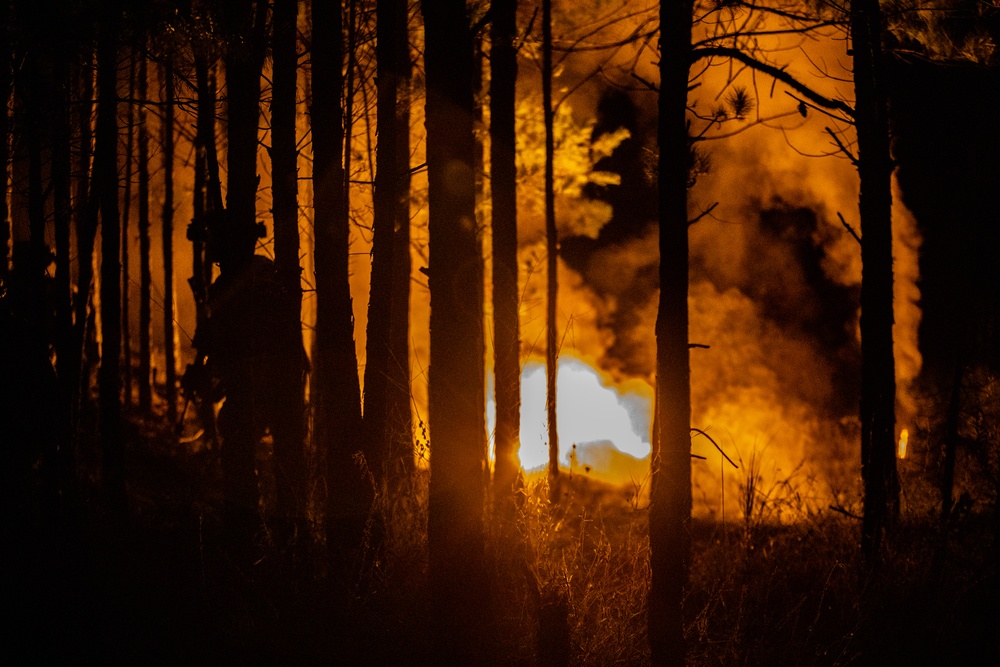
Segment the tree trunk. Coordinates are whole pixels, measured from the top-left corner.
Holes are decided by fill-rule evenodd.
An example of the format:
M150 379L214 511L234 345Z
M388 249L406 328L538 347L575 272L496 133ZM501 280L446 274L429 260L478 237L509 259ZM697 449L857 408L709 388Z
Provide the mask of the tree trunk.
M343 65L343 5L338 2L313 2L312 105L310 112L313 137L314 221L317 313L314 355L313 398L316 446L325 452L327 468L326 541L335 576L343 577L350 554L360 545L367 513L365 482L354 461L354 455L360 449L361 403L349 277L349 224L346 201L346 180L343 165L344 132L342 98L344 88Z
M651 497L649 521L651 585L648 604L648 631L653 665L684 665L685 656L683 601L689 578L691 541L690 374L688 339L688 241L687 192L689 157L686 111L691 43L692 1L660 2L659 177L659 216L660 290L656 328L657 359L656 422L651 459Z
M491 26L491 82L490 86L492 222L495 404L496 408L494 492L495 502L502 515L512 519L514 508L514 490L520 468L518 453L520 417L520 363L517 214L515 110L515 98L517 71L517 55L515 47L517 0L500 0L492 4L493 18Z
M546 399L549 445L548 471L550 502L557 503L560 497L558 425L557 412L557 377L558 373L557 346L558 244L558 235L555 218L554 175L554 112L552 104L552 61L551 0L542 0L542 27L543 33L542 60L543 118L545 130L545 160L544 193L547 261L546 338L546 364L547 382Z
M167 405L167 422L175 426L178 417L177 406L176 349L175 329L173 237L174 197L173 177L174 157L174 111L175 97L172 53L168 52L163 69L164 85L163 150L164 186L164 198L162 212L162 243L164 274L163 337L165 356L165 394Z
M79 75L80 97L78 122L79 128L79 148L76 169L76 199L74 207L77 251L77 292L74 304L75 314L75 329L72 364L75 375L73 405L75 424L82 418L84 405L89 405L88 397L91 367L95 359L89 355L89 343L95 335L90 327L89 308L92 300L93 268L93 254L98 218L97 202L90 192L91 163L93 138L94 56L92 52L87 52L77 71Z
M210 67L203 53L196 46L194 57L197 95L197 113L195 143L196 156L195 161L193 208L195 228L189 231L189 237L192 241L192 275L189 281L193 294L196 310L196 332L204 331L208 322L209 286L212 282L213 258L209 256L207 238L207 223L210 217L222 214L223 208L215 137L216 85L214 74L214 65ZM215 398L204 386L188 389L201 394L196 397L198 414L209 447L214 448L218 445L218 437L214 406ZM204 365L206 361L204 350L199 349L193 372L198 372L197 368ZM196 335L197 346L203 346L201 339Z
M405 0L380 0L376 3L377 21L376 49L377 67L377 142L374 204L372 263L366 344L366 362L364 378L364 410L365 450L369 465L380 481L396 467L388 457L387 393L391 351L389 347L393 302L393 259L399 179L396 134L398 130L396 115L397 89L396 41L402 38L395 33L394 13L405 10Z
M278 313L280 340L275 344L280 361L275 391L282 399L277 407L273 426L278 522L279 531L277 537L280 545L304 543L307 533L305 517L307 478L304 454L305 420L304 387L306 369L303 348L301 314L302 301L297 189L296 112L297 68L296 32L297 0L275 0L273 14L273 83L271 108L272 134L271 162L272 166L275 265L279 286Z
M131 317L130 300L130 225L132 201L133 152L135 137L135 104L129 101L126 114L126 137L123 200L121 221L122 241L122 273L124 282L123 287L122 313L123 341L123 379L124 405L127 409L132 403L133 384L132 351L130 328ZM129 60L128 83L128 95L130 99L135 97L136 71L136 58L134 54Z
M151 248L150 240L149 145L150 141L147 123L147 112L145 104L141 102L137 109L138 137L138 217L140 276L138 363L137 380L139 392L139 411L148 417L152 412L151 339L151 273L150 260ZM140 53L137 93L139 100L146 100L148 95L148 61L145 54Z
M221 454L224 487L225 521L232 547L238 559L253 559L255 535L260 527L259 496L255 465L255 454L259 438L259 429L269 415L261 414L275 398L266 394L274 388L261 386L263 381L258 372L264 370L266 365L261 358L262 347L274 343L263 339L265 329L249 330L240 325L247 322L266 323L273 315L259 299L261 284L254 258L258 229L256 213L258 128L260 111L260 80L263 63L265 19L268 3L245 0L228 4L224 20L227 42L225 54L227 101L228 178L226 214L218 238L220 274L218 281L220 301L229 301L225 313L212 311L225 333L216 343L226 357L222 379L227 399L220 414Z
M99 376L100 420L103 472L103 491L111 515L122 519L127 509L125 485L124 447L121 420L121 266L120 257L121 235L118 204L117 123L118 94L117 89L117 48L114 14L110 14L106 32L99 37L98 50L99 91L94 170L94 181L100 203L101 233L101 362Z
M421 4L425 25L426 112L429 214L429 275L431 306L430 324L429 417L431 448L431 467L428 527L429 567L432 607L431 636L438 653L454 664L472 664L491 654L483 629L488 626L491 607L485 577L483 528L485 435L482 314L483 304L482 261L475 226L475 191L473 117L473 43L464 0L423 0Z
M864 503L861 540L863 557L870 568L877 569L883 533L898 515L899 491L895 453L895 373L893 349L893 271L892 267L891 178L893 167L890 154L887 94L882 61L881 30L883 25L878 0L855 0L851 5L851 34L853 46L860 191L859 207L862 243L861 330L862 366L861 411L862 440L861 444Z
M399 473L410 473L414 470L412 413L411 402L409 354L409 311L411 268L410 245L410 92L412 69L409 44L408 3L396 1L395 10L388 19L393 25L392 31L393 59L395 70L395 93L396 101L394 110L396 175L394 190L394 226L392 284L392 311L390 329L387 398L387 421L389 432L389 459L397 465Z
M5 28L0 31L0 181L2 181L4 194L10 190L10 174L8 165L10 161L10 117L8 109L11 92L12 76L12 55L9 31L7 27L10 13L10 0L0 0L0 22ZM0 282L6 284L10 268L10 256L11 228L7 196L0 197L0 244L4 250L0 259Z

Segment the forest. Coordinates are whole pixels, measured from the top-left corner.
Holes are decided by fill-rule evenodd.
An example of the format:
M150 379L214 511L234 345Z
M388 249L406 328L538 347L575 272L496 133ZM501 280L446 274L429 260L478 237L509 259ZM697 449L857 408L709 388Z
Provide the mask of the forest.
M1000 665L1000 148L1000 2L988 0L0 0L0 247L0 508L4 537L4 664L257 665Z

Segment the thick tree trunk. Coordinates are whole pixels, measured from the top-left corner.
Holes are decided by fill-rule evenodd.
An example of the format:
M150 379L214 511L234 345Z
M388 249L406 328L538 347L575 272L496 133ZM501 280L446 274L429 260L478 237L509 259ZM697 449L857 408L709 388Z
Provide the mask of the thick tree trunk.
M174 123L175 85L172 58L172 54L168 52L166 62L162 70L164 89L163 141L164 196L162 212L162 244L164 275L163 328L163 340L165 355L165 396L167 404L167 420L172 425L176 424L178 415L177 406L176 347L175 330L173 234L174 200L173 170L174 166Z
M388 447L387 398L391 352L389 347L393 302L393 254L399 181L396 134L398 130L396 119L397 87L396 43L401 37L395 33L394 13L405 10L405 0L380 0L376 3L377 21L376 47L377 69L377 136L371 283L369 296L364 385L364 409L365 451L369 465L381 480L391 472Z
M517 72L517 55L515 47L517 0L500 0L492 4L493 18L491 26L491 82L490 86L493 289L496 417L494 491L495 502L502 515L512 518L514 507L514 489L519 473L520 380L519 293L518 289L515 106L515 95Z
M660 291L656 332L657 351L656 422L651 460L651 499L649 521L651 585L648 604L648 625L653 665L684 665L685 659L683 600L689 577L691 540L690 391L690 371L688 341L688 241L687 192L689 156L686 111L691 43L692 1L664 2L660 3L659 178Z
M113 516L123 517L127 508L123 436L121 418L121 266L120 257L121 235L119 219L117 153L117 111L118 103L117 80L117 35L113 28L116 21L112 17L99 39L98 54L99 97L95 152L94 181L100 203L101 233L101 362L99 375L100 421L103 473L103 490L109 510Z
M305 423L305 363L302 338L301 307L302 301L297 189L296 109L297 67L296 33L297 0L275 0L273 17L273 81L271 111L272 129L271 159L272 163L275 265L279 286L278 313L280 341L275 342L280 361L275 391L281 398L274 417L273 426L278 522L278 540L281 545L302 541L307 537L305 516L307 477L304 453Z
M861 330L862 368L861 411L862 440L861 444L864 503L862 527L862 552L868 566L877 569L882 535L898 514L899 492L895 453L895 371L893 349L893 271L892 267L891 178L893 167L890 152L887 94L882 62L881 13L877 0L855 0L851 5L851 34L853 46L860 189L859 203L862 244Z
M555 216L554 175L554 112L552 100L552 59L551 0L542 0L542 27L543 31L542 60L543 118L545 130L545 163L544 190L547 263L546 332L546 367L547 379L546 400L549 446L548 471L550 502L558 502L560 496L558 424L557 411L558 340L557 333L558 259L558 237Z
M255 465L255 454L262 425L267 424L267 406L277 398L266 394L274 388L260 386L264 379L260 375L267 365L261 357L262 348L274 342L262 340L265 329L246 330L241 324L246 322L265 323L273 316L259 299L265 276L259 275L254 263L254 252L258 236L256 209L258 128L260 112L260 80L264 54L264 31L267 3L244 0L227 4L224 24L228 40L225 55L227 102L228 178L226 214L219 232L220 301L231 300L225 313L212 312L226 333L215 344L226 357L223 382L227 399L220 414L221 451L227 531L237 559L252 559L255 535L260 527L259 494Z
M425 27L426 115L429 192L429 279L431 295L429 397L431 468L428 528L429 568L432 603L432 640L443 660L459 664L472 664L491 654L483 631L488 625L491 607L485 575L483 529L485 424L482 261L475 226L475 186L473 120L473 43L464 0L422 0Z
M152 410L151 339L151 268L150 263L151 245L150 238L149 147L150 139L147 124L147 111L144 103L140 103L137 110L138 153L137 158L138 182L138 218L140 277L138 355L137 379L139 394L139 411L145 415L150 415ZM140 101L148 98L148 62L145 54L139 54L139 70L137 86L137 94Z
M327 472L326 535L328 551L337 577L343 577L351 553L360 546L368 509L364 498L370 492L354 461L354 455L360 449L361 403L349 277L349 224L346 201L346 182L343 164L344 132L342 98L344 88L343 65L343 5L339 2L313 2L312 105L310 112L313 137L314 220L317 314L314 355L313 398L316 444L326 455Z

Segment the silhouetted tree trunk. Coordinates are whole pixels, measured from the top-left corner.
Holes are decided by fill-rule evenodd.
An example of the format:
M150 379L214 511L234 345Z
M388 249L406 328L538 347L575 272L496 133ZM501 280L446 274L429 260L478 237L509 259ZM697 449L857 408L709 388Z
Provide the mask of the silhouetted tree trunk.
M25 141L28 163L28 199L29 249L27 257L21 257L15 252L15 263L24 262L20 272L22 287L26 292L22 293L21 304L24 309L21 316L26 318L43 345L48 345L49 341L46 307L45 277L50 258L50 251L46 243L46 188L43 179L43 127L48 127L51 122L48 112L50 101L47 94L51 83L50 63L41 60L47 53L47 49L30 49L23 55L24 67L19 87L22 91Z
M0 5L0 25L5 26L0 32L0 180L3 184L3 191L8 193L10 180L9 170L10 152L10 118L8 106L11 93L12 75L12 55L8 23L10 11L10 0L1 0ZM6 283L10 267L10 252L11 230L7 199L6 195L0 199L0 244L4 250L0 259L0 282Z
M130 101L127 106L126 117L126 142L124 158L124 181L121 223L122 233L122 261L123 289L122 311L123 343L123 386L125 407L129 407L132 402L133 385L132 350L130 328L131 317L130 298L130 227L132 200L133 154L135 138L135 104ZM129 59L128 84L128 96L130 100L135 97L136 74L136 57L134 53Z
M558 235L555 218L554 175L554 110L552 104L552 37L551 0L542 0L542 27L543 33L542 62L543 119L545 130L545 163L544 186L545 220L547 259L546 338L546 364L547 382L546 399L549 445L548 471L550 502L558 502L560 494L559 466L558 462L559 452L557 408L557 376L558 372L557 345L558 246Z
M429 416L431 451L431 467L428 527L429 569L432 603L432 640L443 661L471 665L492 654L483 629L488 626L491 606L485 577L483 528L485 435L482 314L483 310L482 263L476 234L473 117L473 43L464 0L423 0L421 5L425 23L426 120L429 191L429 277L431 305L430 325Z
M113 2L98 43L98 62L99 92L95 150L94 181L100 203L101 233L101 361L99 377L100 421L103 473L103 489L109 510L114 516L122 517L126 510L124 448L121 419L121 266L120 257L121 235L119 216L117 154L117 112L118 102L117 79L117 5Z
M72 410L77 371L75 365L73 319L71 266L72 170L70 103L70 82L69 60L64 52L60 52L55 60L53 95L52 145L51 162L56 258L55 293L55 332L56 363L60 384L59 429L60 433L58 459L60 486L65 497L69 495L74 485L74 453L72 445Z
M164 275L163 332L165 357L165 394L167 405L167 420L172 425L176 424L178 415L177 404L176 350L174 319L175 315L174 296L173 235L174 199L173 169L174 165L174 120L175 88L173 68L173 54L168 51L163 68L164 102L165 102L162 128L163 140L164 198L162 212L162 244Z
M651 496L649 520L651 585L648 603L648 631L653 665L684 665L685 655L683 601L689 578L691 541L690 374L688 331L688 239L687 194L690 160L686 116L688 82L691 53L692 1L660 2L659 173L659 218L660 290L656 328L657 357L656 374L656 422L651 459Z
M305 515L307 480L304 452L305 422L304 386L306 369L303 349L301 315L301 270L299 258L296 127L297 54L296 39L297 0L275 0L273 14L273 81L271 111L272 129L271 159L272 163L275 266L279 285L278 317L281 340L276 345L280 361L275 391L281 399L274 418L274 449L279 528L278 540L283 546L293 540L304 540L307 535Z
M258 298L262 287L254 262L254 251L259 234L256 215L258 130L260 111L260 80L264 56L265 21L268 3L261 0L243 0L227 3L223 21L226 43L225 47L228 186L224 224L220 230L219 253L221 299L233 298L225 315L212 313L226 329L225 339L217 342L228 359L223 379L227 400L220 415L221 451L226 525L232 547L238 559L253 557L254 536L260 527L258 486L255 465L255 454L259 436L258 426L267 419L257 411L268 409L257 400L275 401L277 396L265 397L274 388L260 386L264 379L256 372L264 369L261 348L274 343L262 339L263 332L243 330L242 322L264 322L273 315Z
M93 152L94 52L86 51L77 71L79 77L80 101L78 112L79 152L76 167L76 193L74 206L77 250L77 292L74 304L75 314L75 327L73 368L76 372L74 390L74 423L78 422L83 415L84 406L89 404L89 385L92 365L95 359L90 355L90 343L94 337L90 320L93 282L93 255L98 219L97 201L90 193L91 160Z
M520 418L520 363L517 212L515 110L515 96L517 72L517 55L515 47L517 0L498 0L492 3L491 46L491 82L490 87L493 289L496 415L494 491L496 505L509 519L514 514L514 489L520 468L518 455Z
M148 95L148 62L145 54L140 53L137 92L140 103L137 110L138 153L137 158L138 182L138 220L140 273L139 288L139 306L138 367L137 378L139 393L139 409L142 414L150 415L152 411L151 342L151 272L150 261L151 247L150 238L149 147L150 139L147 124L147 110L142 100L146 100Z
M898 514L899 492L895 453L895 373L893 349L893 292L891 198L892 159L890 154L888 108L881 39L882 22L878 0L855 0L851 5L851 35L853 47L856 106L855 120L858 143L858 168L860 179L860 212L862 267L861 308L862 385L861 389L862 471L865 497L862 526L862 553L869 567L877 568L883 533Z
M208 320L208 289L213 277L213 260L209 255L208 246L203 235L210 217L221 215L224 209L222 198L215 136L216 86L213 63L210 67L204 52L196 45L194 57L197 100L197 112L195 142L196 157L195 162L193 208L195 228L189 236L192 240L192 275L189 281L193 294L196 308L196 331L204 331ZM198 415L210 447L214 447L219 443L215 416L214 397L202 395L197 400ZM204 350L199 350L195 367L205 364Z
M388 447L387 400L389 368L391 362L389 345L393 303L393 258L399 178L396 134L398 130L396 115L397 66L395 61L397 36L393 13L405 10L406 0L379 0L376 4L377 20L376 48L377 114L378 118L373 223L372 268L369 299L364 382L364 409L365 451L369 465L381 481L391 471Z
M314 2L312 6L313 31L312 52L312 106L310 110L313 137L314 221L317 312L313 378L316 447L326 452L327 494L325 530L328 550L336 571L334 576L341 576L349 554L360 545L368 508L365 503L365 482L353 459L360 447L361 403L349 277L349 224L346 201L346 179L343 165L344 129L342 98L344 87L343 4L338 2Z
M397 1L388 20L392 23L392 57L395 69L395 106L394 110L396 177L394 188L394 226L392 285L392 309L389 340L389 356L387 398L387 421L389 432L389 457L397 466L400 473L412 472L414 468L412 411L411 404L409 355L409 311L411 268L410 245L410 94L412 67L409 45L408 2Z

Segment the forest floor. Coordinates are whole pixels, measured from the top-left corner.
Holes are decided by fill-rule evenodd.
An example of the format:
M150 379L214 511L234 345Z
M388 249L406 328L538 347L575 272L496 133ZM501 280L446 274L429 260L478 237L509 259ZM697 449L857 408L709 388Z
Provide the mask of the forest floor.
M335 592L327 579L319 528L311 551L292 563L262 538L258 559L242 567L227 557L220 518L221 478L216 453L132 420L127 448L130 510L125 525L115 526L101 513L88 477L84 479L82 520L63 530L49 525L11 531L14 561L5 568L8 612L0 661L4 664L251 665L366 665L447 664L430 652L427 630L429 606L426 576L426 473L418 473L407 487L377 506L387 526L381 546L369 549L346 591ZM690 592L686 604L690 665L1000 665L1000 578L998 574L996 513L973 508L955 517L944 540L934 513L905 513L886 548L879 575L865 578L858 557L858 521L841 513L826 510L789 523L694 521ZM570 665L648 665L645 605L648 586L647 512L624 493L578 475L567 486L564 504L549 506L543 486L530 484L522 500L520 537L506 539L490 524L487 553L496 592L490 665L538 665L539 610L556 599L557 619L569 636ZM265 512L269 499L266 450L259 459Z

